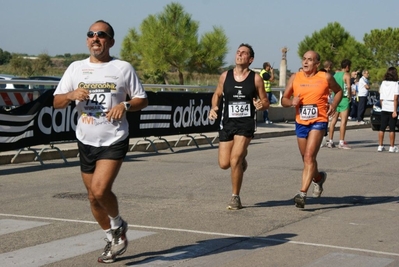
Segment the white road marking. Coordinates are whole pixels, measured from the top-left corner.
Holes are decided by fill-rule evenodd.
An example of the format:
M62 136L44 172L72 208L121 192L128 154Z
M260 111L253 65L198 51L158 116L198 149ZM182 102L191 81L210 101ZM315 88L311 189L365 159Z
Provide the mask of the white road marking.
M344 267L351 267L355 266L368 267L383 267L395 261L391 259L372 257L360 255L351 254L343 253L330 253L320 258L308 265L303 267L316 267L320 266L327 267L333 267L337 266Z
M46 243L13 251L6 253L0 254L0 258L1 266L6 267L11 266L15 267L22 266L37 267L56 262L88 253L99 250L105 246L105 242L103 241L104 233L101 229L90 233L78 235L67 238L56 240ZM127 233L128 240L132 240L151 235L156 233L141 231L134 231L130 230Z
M8 233L20 231L29 229L45 225L48 225L49 223L33 221L25 221L9 219L1 219L0 222L0 235L8 234Z
M149 226L135 225L129 224L129 227L150 229L153 230L159 230L172 231L192 233L208 235L213 235L231 237L239 237L251 239L258 239L262 240L275 242L280 243L297 244L318 247L332 248L334 249L345 250L370 253L382 255L386 255L399 257L399 253L395 253L380 251L363 249L357 248L338 246L324 244L312 243L282 239L278 239L263 237L254 237L242 235L230 234L213 232L209 232L193 230L174 228L170 228ZM90 221L76 220L57 218L30 216L23 215L5 214L0 213L0 216L10 217L25 218L36 219L57 221L72 222L84 223L97 224L96 222Z

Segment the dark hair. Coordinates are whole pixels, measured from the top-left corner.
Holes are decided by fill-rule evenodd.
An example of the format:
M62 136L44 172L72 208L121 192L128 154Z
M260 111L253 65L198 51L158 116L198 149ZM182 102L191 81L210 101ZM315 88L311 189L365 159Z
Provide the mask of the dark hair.
M384 80L389 81L398 81L398 73L396 67L389 67L384 76Z
M350 68L351 65L351 61L349 59L345 59L341 61L341 68L343 69L347 67L348 65Z
M248 48L250 51L250 57L254 58L254 51L251 45L250 45L246 43L241 43L238 48L243 47L243 46Z
M269 62L264 62L263 65L264 70L266 67L271 66Z
M112 38L114 38L114 31L112 26L107 22L103 20L98 20L93 24L98 23L102 23L106 24L109 28L109 33Z

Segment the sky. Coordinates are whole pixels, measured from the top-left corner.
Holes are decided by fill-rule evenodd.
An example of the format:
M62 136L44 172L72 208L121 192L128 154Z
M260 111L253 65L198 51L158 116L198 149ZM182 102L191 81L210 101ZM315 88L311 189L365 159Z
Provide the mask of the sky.
M297 52L298 44L306 38L326 27L328 23L337 22L359 42L363 42L364 35L374 29L399 28L399 0L373 0L353 1L337 0L333 1L311 0L176 0L71 0L66 1L46 0L0 0L1 5L0 28L0 48L11 53L25 53L33 56L43 53L53 56L66 54L89 53L86 44L86 33L93 22L102 19L109 22L115 30L115 44L111 51L111 55L119 57L122 42L131 27L139 30L141 22L149 16L161 13L168 4L176 2L181 4L192 19L199 22L198 36L213 30L213 26L218 26L223 28L228 38L228 53L225 59L226 65L234 65L234 55L240 43L249 43L255 51L255 58L251 68L261 68L264 61L270 62L274 68L279 68L282 57L281 48L288 47L287 68L295 72L301 65L301 59Z

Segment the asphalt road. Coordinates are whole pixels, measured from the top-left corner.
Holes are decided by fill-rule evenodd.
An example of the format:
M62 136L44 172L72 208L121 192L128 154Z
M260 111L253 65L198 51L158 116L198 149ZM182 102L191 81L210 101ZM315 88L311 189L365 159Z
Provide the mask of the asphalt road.
M129 223L129 249L111 266L226 266L230 267L263 266L342 267L349 266L368 267L399 266L399 206L398 153L377 153L377 133L366 128L347 131L347 136L352 150L321 148L318 158L319 169L329 173L321 199L308 198L305 210L295 208L292 198L300 186L302 164L294 136L254 139L249 148L248 162L249 166L244 178L241 196L244 209L237 211L226 210L231 192L229 171L220 170L217 165L217 146L202 145L199 149L191 147L177 147L174 154L169 150L163 150L158 154L151 152L130 152L113 187L119 200L121 214ZM96 261L104 245L104 236L92 217L79 172L79 164L76 158L70 158L67 165L60 159L48 161L43 165L31 162L0 166L0 266L100 266Z

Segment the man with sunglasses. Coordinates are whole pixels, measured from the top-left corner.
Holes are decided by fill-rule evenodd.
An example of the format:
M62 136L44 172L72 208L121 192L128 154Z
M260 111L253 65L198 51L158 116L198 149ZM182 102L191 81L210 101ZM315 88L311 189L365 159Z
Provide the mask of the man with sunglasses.
M110 56L109 50L114 44L114 31L110 23L98 19L89 29L86 43L90 52L90 58L73 62L66 70L54 93L54 108L60 109L68 106L71 101L75 101L78 114L78 121L76 127L82 179L88 193L92 214L106 235L106 245L98 261L104 263L114 262L117 256L123 254L126 250L128 243L126 236L128 225L119 214L118 201L111 188L128 150L129 142L129 128L126 116L126 111L139 111L148 105L147 95L133 67L127 62L116 59Z

